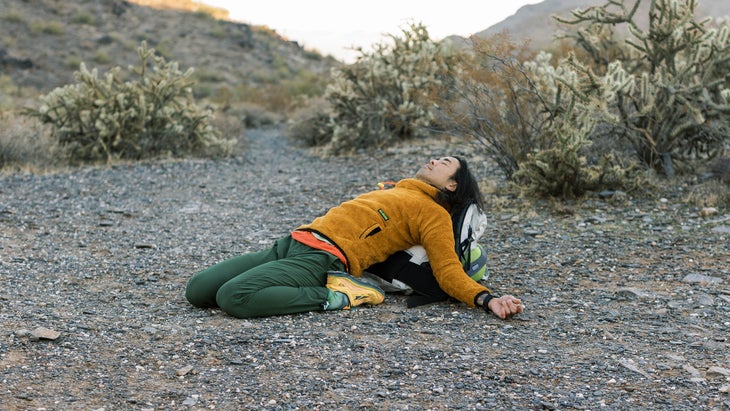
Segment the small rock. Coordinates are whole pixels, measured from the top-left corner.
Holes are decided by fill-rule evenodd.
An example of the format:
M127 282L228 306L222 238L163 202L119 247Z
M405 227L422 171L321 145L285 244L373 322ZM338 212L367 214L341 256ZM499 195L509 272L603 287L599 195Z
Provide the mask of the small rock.
M682 280L682 282L689 283L711 284L720 283L722 282L722 278L718 277L709 276L693 273L692 273L685 276Z
M730 393L730 384L723 386L720 388L719 389L720 392L726 393Z
M39 327L30 332L33 338L37 339L56 340L60 336L60 332L56 331L43 327Z
M683 369L688 372L691 376L690 380L694 382L700 382L704 381L704 379L700 371L694 367L688 364L686 364L682 366Z
M702 294L697 297L697 304L701 306L713 306L714 304L714 300L711 295L706 294Z
M716 208L712 207L705 207L700 210L699 215L702 217L707 217L712 215L717 214L718 210Z
M724 225L718 225L720 226L713 227L711 230L712 232L726 234L730 234L730 226Z
M725 368L717 366L714 366L709 368L707 372L707 376L723 376L730 377L730 369Z
M602 224L606 223L607 219L603 217L599 216L593 216L586 218L586 220L584 220L588 223L595 224Z
M21 330L17 330L13 333L18 337L25 337L31 334L31 331L26 329L19 329Z
M683 356L679 355L671 354L667 354L666 357L674 361L681 362L686 361L686 360Z
M668 306L673 309L679 309L683 307L685 305L685 301L681 300L672 300L667 303Z
M629 370L642 375L643 376L649 379L649 375L643 370L638 367L633 360L627 359L621 359L619 362L620 365Z
M191 365L187 365L177 370L176 373L178 376L182 376L186 375L192 371L194 367Z
M640 289L636 288L624 288L617 290L616 295L617 299L622 299L633 300L639 298L647 298L652 297L652 293L645 290Z

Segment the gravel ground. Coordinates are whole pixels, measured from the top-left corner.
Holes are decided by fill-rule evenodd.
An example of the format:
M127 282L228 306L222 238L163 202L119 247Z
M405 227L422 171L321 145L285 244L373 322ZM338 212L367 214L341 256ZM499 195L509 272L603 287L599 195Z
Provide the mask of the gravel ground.
M490 227L484 242L490 253L490 277L485 283L494 290L523 298L527 312L507 322L456 302L407 309L402 295L389 295L381 306L338 312L322 312L249 320L234 319L217 310L195 309L184 300L184 284L193 273L222 259L261 248L339 202L375 187L375 182L413 175L421 161L450 150L439 145L393 149L376 154L324 160L288 145L274 130L249 131L252 146L244 156L224 161L154 162L82 169L46 175L0 176L0 408L4 410L334 410L657 409L730 410L730 215L727 210L702 218L697 207L682 204L680 195L653 200L595 196L568 213L557 214L540 207L490 210ZM482 175L495 170L477 157L473 163Z

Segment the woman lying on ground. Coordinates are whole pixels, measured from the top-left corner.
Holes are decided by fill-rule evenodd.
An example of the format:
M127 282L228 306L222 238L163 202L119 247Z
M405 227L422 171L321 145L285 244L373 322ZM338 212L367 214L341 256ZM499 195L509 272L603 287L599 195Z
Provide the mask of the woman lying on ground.
M271 248L225 260L194 275L187 284L186 297L191 304L199 308L218 307L230 315L240 318L279 315L321 310L341 310L365 304L376 305L384 301L384 294L381 289L357 278L365 268L382 261L395 252L420 244L425 248L434 275L440 287L450 296L470 306L481 306L504 320L523 311L520 300L510 295L495 298L488 289L467 276L456 253L450 211L474 201L481 203L479 188L464 159L452 156L431 160L417 171L415 178L402 179L391 189L368 192L330 209L325 215L297 228L291 234L276 241Z

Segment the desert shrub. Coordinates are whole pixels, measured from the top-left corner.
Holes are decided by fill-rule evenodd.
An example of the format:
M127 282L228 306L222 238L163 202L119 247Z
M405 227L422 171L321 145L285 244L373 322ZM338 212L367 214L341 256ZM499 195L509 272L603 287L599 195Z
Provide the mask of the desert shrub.
M567 197L602 188L637 187L642 175L622 154L627 151L621 144L633 147L638 159L654 169L671 176L673 160L709 159L721 153L728 141L730 94L727 89L729 28L725 24L716 30L706 29L691 18L695 3L690 0L652 2L649 32L642 32L633 24L630 28L635 40L628 39L624 47L610 35L610 24L620 21L632 23L634 10L626 11L621 1L609 0L606 6L573 12L577 20L593 22L586 31L579 31L579 43L585 46L581 52L555 59L544 53L533 59L521 59L515 49L475 48L472 61L468 59L453 89L454 98L445 106L456 127L482 141L509 178L523 187L527 194ZM623 14L609 14L608 6L617 6Z
M230 140L220 139L210 123L211 110L196 106L191 94L191 69L184 73L179 72L177 62L166 62L144 43L138 50L141 65L131 68L134 80L123 81L120 67L113 68L101 79L95 69L90 71L82 64L79 71L75 72L77 83L58 88L41 98L42 106L38 109L28 109L26 113L53 127L53 132L61 145L67 148L74 162L109 160L117 158L137 159L168 155L174 156L199 155L226 155L234 142Z
M529 155L515 175L513 181L519 185L522 194L531 197L553 197L566 199L582 196L588 192L611 189L632 188L630 170L615 161L612 155L602 156L598 164L590 165L586 162L586 158L578 155L576 151L570 149L566 150L556 147Z
M544 130L549 124L546 113L541 92L528 73L523 62L533 56L507 38L500 35L489 39L471 38L472 49L460 56L461 69L455 81L449 84L450 94L438 100L438 122L441 129L450 130L475 139L491 158L495 160L507 178L511 179L521 164L531 152L551 147L550 140Z
M273 112L286 113L300 106L310 97L323 95L329 76L320 74L307 70L301 70L289 78L279 79L270 75L264 78L258 77L259 72L253 72L257 84L242 84L230 91L230 104L243 103L259 106Z
M610 152L589 157L593 143L592 139L604 114L596 108L608 101L618 88L625 87L625 81L620 72L605 78L597 76L570 56L555 61L549 53L532 56L520 45L510 44L509 40L500 36L484 40L472 39L473 45L469 55L461 58L462 67L452 86L448 98L439 101L440 117L446 126L461 133L475 138L500 167L510 181L522 187L523 194L530 196L576 197L597 189L619 188L629 183L620 160Z
M106 64L111 63L112 59L107 51L102 49L100 49L95 52L93 60L97 63L100 64Z
M330 106L328 102L322 97L314 97L301 107L294 111L288 120L286 132L288 137L310 147L325 146L330 142L332 136L328 127Z
M225 28L224 26L216 24L212 26L209 30L209 35L212 37L219 39L223 39L227 37L228 36L228 32Z
M21 23L25 21L25 15L20 11L12 7L8 9L3 11L2 16L1 15L2 20L8 23Z
M525 64L526 73L534 93L539 97L539 133L531 140L540 144L539 148L520 162L513 179L524 187L527 194L535 196L550 196L566 198L580 196L589 191L620 188L628 185L628 167L622 166L611 152L598 157L597 163L589 164L584 154L592 147L594 137L597 133L597 124L607 116L600 108L607 101L611 101L617 92L631 86L625 74L618 65L611 66L606 76L600 77L571 57L561 60L554 66L550 64L550 55L542 53L536 59Z
M73 55L69 56L67 56L64 60L64 65L70 69L75 69L79 67L83 62L83 61L80 57Z
M8 75L0 75L0 114L5 110L12 110L29 102L37 99L39 93L37 89L31 86L24 86L17 83Z
M76 24L87 25L96 25L96 21L95 17L91 14L84 10L81 10L76 12L74 16L72 17L71 21Z
M303 100L313 97L323 95L325 91L330 79L328 75L324 75L308 70L303 69L297 71L295 75L281 81L282 87L288 95L292 96L292 105L297 105Z
M635 19L636 7L628 9L620 0L609 0L606 4L572 12L574 17L561 21L575 25L585 25L571 35L587 60L585 64L602 73L617 65L628 75L632 86L622 88L604 108L613 118L607 123L613 126L612 132L631 144L641 162L668 176L673 176L676 164L690 170L693 163L708 161L722 153L730 135L730 64L730 26L726 21L711 29L708 20L697 22L694 17L697 0L657 0L650 3L648 29L641 29ZM625 40L617 41L613 33L616 25L626 25L630 34Z
M0 75L0 111L5 107L11 107L14 102L14 95L19 87L15 83L11 77L7 75Z
M429 95L440 86L449 66L439 52L439 45L430 38L426 27L421 24L412 24L403 30L402 37L391 35L393 45L377 44L371 53L359 49L360 55L354 64L335 68L332 81L328 86L325 95L331 106L328 123L332 136L329 142L331 152L336 153L351 151L361 148L382 146L392 142L426 135L433 116L432 106L429 102Z
M242 142L245 141L245 135L246 127L245 122L246 116L236 110L231 109L227 110L216 110L210 120L212 126L214 126L219 132L221 136L235 143L229 149L232 155L238 154L242 152Z
M53 35L61 35L65 32L64 24L59 21L49 21L42 24L41 30L44 34Z
M224 82L226 79L224 75L218 71L214 70L195 70L197 71L192 75L196 82L211 82L213 83Z
M247 128L259 128L273 125L281 123L283 120L283 116L278 112L267 109L267 108L251 102L243 102L243 103L234 104L235 112L240 113L240 117Z
M15 114L11 112L0 113L0 120L4 126L0 130L0 169L6 170L10 169L34 171L63 164L66 160L65 153L52 136L48 126L43 126L38 120Z

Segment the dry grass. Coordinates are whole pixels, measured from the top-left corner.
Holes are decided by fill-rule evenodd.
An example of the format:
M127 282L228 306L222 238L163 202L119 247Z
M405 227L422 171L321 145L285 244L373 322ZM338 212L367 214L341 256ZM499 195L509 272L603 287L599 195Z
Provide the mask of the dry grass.
M56 168L66 163L66 156L63 150L52 136L48 127L33 119L12 113L0 114L0 120L4 126L0 130L0 170L7 172L11 171L41 172Z
M683 201L688 204L692 204L698 207L730 208L730 184L717 179L712 179L693 186L688 189L688 192Z

